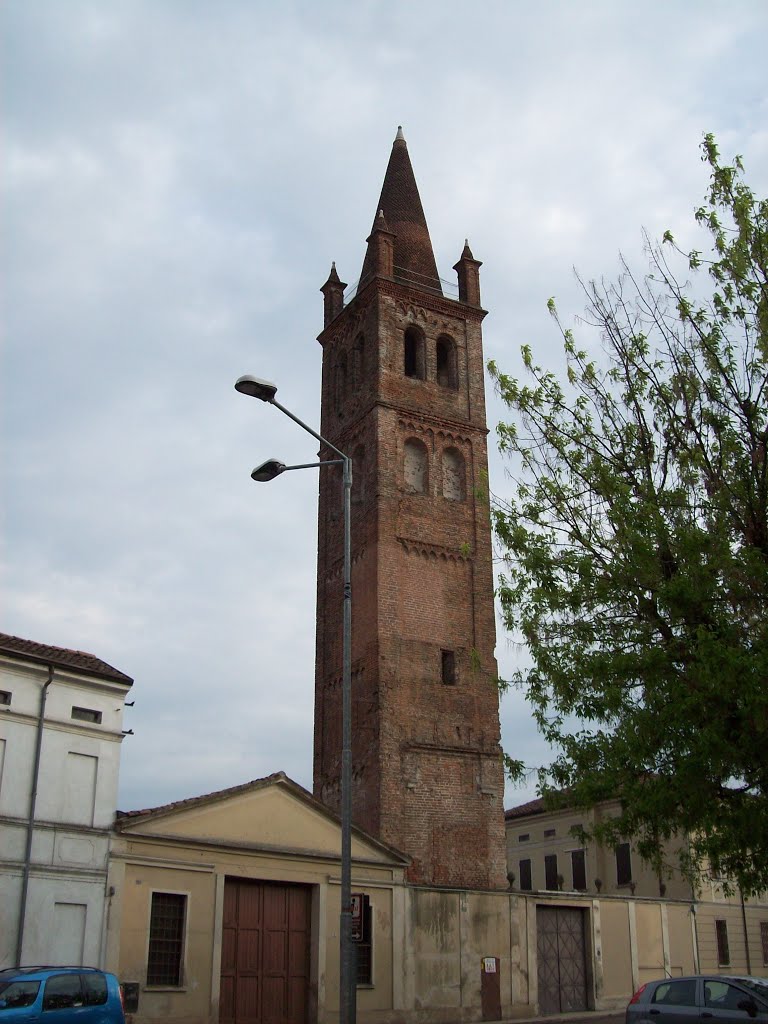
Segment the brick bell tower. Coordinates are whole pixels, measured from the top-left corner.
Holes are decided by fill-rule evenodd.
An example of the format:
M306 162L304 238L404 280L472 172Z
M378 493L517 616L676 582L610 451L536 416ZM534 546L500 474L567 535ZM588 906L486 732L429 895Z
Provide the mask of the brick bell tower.
M479 267L466 243L456 266L459 299L444 296L405 140L398 128L355 296L346 304L335 264L323 288L324 308L321 433L353 458L352 523L352 721L353 821L411 856L411 882L483 889L506 887L503 801L489 511L476 489L485 490L487 459ZM337 811L340 805L342 620L342 487L334 468L320 474L314 764L314 794Z

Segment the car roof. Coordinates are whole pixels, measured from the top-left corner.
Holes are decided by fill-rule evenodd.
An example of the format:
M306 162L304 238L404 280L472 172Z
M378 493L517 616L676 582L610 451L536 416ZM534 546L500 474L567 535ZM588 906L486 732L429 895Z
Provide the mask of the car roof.
M746 982L752 985L758 985L768 989L768 978L748 975L726 974L711 974L701 974L681 976L670 976L654 980L646 984L653 985L667 983L671 981L683 981L696 980L700 979L704 981L721 981Z
M25 966L13 968L7 968L0 970L0 979L7 980L11 976L26 976L34 974L54 971L60 973L85 973L89 972L104 973L99 968L71 965L25 965Z

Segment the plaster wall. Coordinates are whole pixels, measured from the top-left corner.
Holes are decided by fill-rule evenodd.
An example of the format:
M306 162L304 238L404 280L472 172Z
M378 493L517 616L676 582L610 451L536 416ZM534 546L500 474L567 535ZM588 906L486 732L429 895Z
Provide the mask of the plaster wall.
M601 944L602 974L602 999L610 1002L623 1000L627 992L633 988L633 978L630 952L631 946L631 938L628 903L621 900L611 901L605 900L600 902L600 909L602 940Z
M761 926L768 928L768 905L746 902L743 913L740 904L724 900L699 903L697 907L696 924L702 972L729 974L750 974L768 977L768 965L761 939ZM722 962L718 952L716 925L717 920L725 921L728 940L728 963Z
M111 826L115 812L122 733L122 712L128 685L57 668L47 691L29 863L29 879L20 963L83 963L100 966L102 960L104 901ZM17 962L17 938L31 806L41 695L49 674L47 665L26 662L0 655L0 688L10 694L10 703L3 705L0 720L0 968ZM101 721L92 723L72 718L72 707L89 709L101 716Z

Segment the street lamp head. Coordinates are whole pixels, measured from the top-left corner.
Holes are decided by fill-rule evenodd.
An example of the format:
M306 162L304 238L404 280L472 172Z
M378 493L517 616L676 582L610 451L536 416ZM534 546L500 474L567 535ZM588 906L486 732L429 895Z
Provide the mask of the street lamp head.
M286 465L277 459L270 459L260 465L253 470L250 477L255 481L260 482L269 482L286 470Z
M251 375L243 375L235 382L235 389L239 392L259 399L266 402L272 402L275 396L277 390L277 386L268 381L257 378Z

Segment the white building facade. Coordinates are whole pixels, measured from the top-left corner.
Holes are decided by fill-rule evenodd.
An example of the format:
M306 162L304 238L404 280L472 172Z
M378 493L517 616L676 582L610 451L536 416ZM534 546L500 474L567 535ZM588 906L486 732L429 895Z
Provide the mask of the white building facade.
M106 930L107 872L111 829L115 814L125 701L134 680L91 654L49 646L0 633L0 967L37 964L102 965Z

